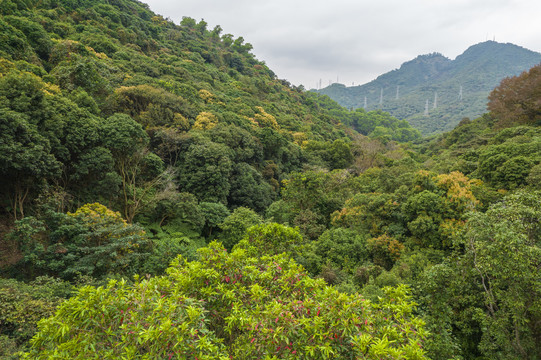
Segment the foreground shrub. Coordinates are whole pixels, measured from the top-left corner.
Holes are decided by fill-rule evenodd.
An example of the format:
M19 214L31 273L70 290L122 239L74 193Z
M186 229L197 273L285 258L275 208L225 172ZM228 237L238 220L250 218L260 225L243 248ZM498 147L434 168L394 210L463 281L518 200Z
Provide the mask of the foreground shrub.
M276 359L308 358L313 359L352 358L363 359L425 359L422 343L427 335L422 320L411 315L414 307L406 287L385 288L385 296L375 304L357 295L342 294L322 281L308 277L303 268L286 255L249 256L246 249L239 248L229 254L220 244L215 242L200 250L200 261L187 261L180 257L175 260L165 276L139 280L132 285L122 282L110 282L107 287L81 289L77 297L71 299L61 306L55 316L39 323L39 332L31 342L32 350L24 356L29 359L63 358L109 358L162 359L179 358L218 359L222 358L249 359L261 358Z

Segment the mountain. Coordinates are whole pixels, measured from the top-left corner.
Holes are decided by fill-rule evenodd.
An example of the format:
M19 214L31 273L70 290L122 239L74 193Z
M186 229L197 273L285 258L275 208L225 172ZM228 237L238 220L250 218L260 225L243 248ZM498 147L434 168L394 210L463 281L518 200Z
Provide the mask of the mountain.
M187 16L177 25L152 12L136 0L0 0L0 359L146 358L151 359L355 359L541 359L540 308L541 168L541 66L502 82L490 96L491 115L462 121L453 131L419 140L419 131L384 111L346 110L327 96L305 91L280 79L250 52L251 44ZM473 90L491 61L480 61L475 48L454 62L437 53L420 57L381 77L373 95L378 99L382 87L420 87L470 72L472 82L459 84ZM493 58L505 52L494 48Z
M230 208L248 207L262 213L279 194L281 181L290 173L309 165L333 169L346 167L352 160L342 162L339 155L329 153L332 144L350 154L351 140L360 136L350 125L362 128L364 135L378 134L392 140L408 142L420 135L405 122L374 112L350 112L325 96L305 91L281 79L251 52L252 46L242 38L223 33L220 25L208 30L206 22L185 17L178 25L152 12L146 4L132 0L46 0L0 2L0 206L0 219L7 224L34 212L36 203L58 191L66 196L58 207L66 211L76 210L80 204L100 202L121 213L129 222L137 221L137 215L158 205L168 189L191 194L199 201L217 203ZM312 142L322 149L307 146Z
M451 130L464 118L475 118L486 112L487 95L504 78L517 75L541 62L541 54L513 44L505 44L492 41L488 41L471 46L453 61L438 53L421 55L412 60L402 64L400 68L384 74L364 85L349 87L339 84L333 84L317 92L327 95L344 107L351 108L365 107L369 110L381 109L400 119L405 119L413 126L426 135Z

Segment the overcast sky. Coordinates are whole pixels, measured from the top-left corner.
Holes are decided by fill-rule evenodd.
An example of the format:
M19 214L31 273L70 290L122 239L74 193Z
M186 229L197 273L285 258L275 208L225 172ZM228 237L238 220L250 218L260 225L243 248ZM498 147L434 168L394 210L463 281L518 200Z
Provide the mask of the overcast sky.
M154 12L172 20L178 24L184 15L198 20L205 19L210 30L219 24L225 33L241 36L255 47L252 51L257 58L263 61L282 79L286 79L295 85L303 85L307 88L315 88L321 78L323 87L337 81L348 86L363 84L384 73L400 67L402 63L422 54L438 52L452 59L474 44L488 40L513 43L541 53L541 0L310 0L141 0L149 5Z

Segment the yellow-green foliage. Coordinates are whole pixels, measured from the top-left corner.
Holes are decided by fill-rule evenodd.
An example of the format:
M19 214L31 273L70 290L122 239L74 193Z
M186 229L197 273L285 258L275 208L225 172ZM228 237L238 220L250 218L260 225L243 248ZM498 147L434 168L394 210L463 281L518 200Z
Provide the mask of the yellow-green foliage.
M201 112L198 116L197 114L196 120L192 128L192 129L197 130L209 130L216 126L218 124L218 120L215 115L209 112Z
M254 123L254 124L260 127L269 127L274 129L277 130L280 128L277 122L275 117L273 115L269 114L260 106L256 106L257 111L258 111L254 116L254 117L249 119Z
M427 359L421 346L427 334L422 321L413 315L414 304L406 287L385 288L385 296L375 304L357 295L347 295L325 285L323 281L309 278L302 268L285 254L272 256L248 256L245 249L238 249L229 254L219 243L211 243L208 247L200 250L200 260L189 262L180 257L175 260L165 276L136 281L133 285L113 281L106 287L81 289L77 296L64 303L53 317L40 322L38 334L32 339L30 351L24 355L25 359L122 358L153 359L157 358L242 359L266 358L285 359L325 359L346 358L369 359Z

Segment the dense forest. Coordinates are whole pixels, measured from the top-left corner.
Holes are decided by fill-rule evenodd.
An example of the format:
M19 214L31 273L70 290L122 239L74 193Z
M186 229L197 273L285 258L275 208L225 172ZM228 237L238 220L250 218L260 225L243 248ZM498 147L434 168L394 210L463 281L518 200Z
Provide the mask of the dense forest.
M541 359L541 65L501 82L489 95L489 112L474 120L465 118L450 132L423 138L409 123L382 111L346 110L328 97L304 90L280 79L251 53L250 43L186 16L178 25L151 12L147 5L134 0L13 0L0 3L0 359Z

